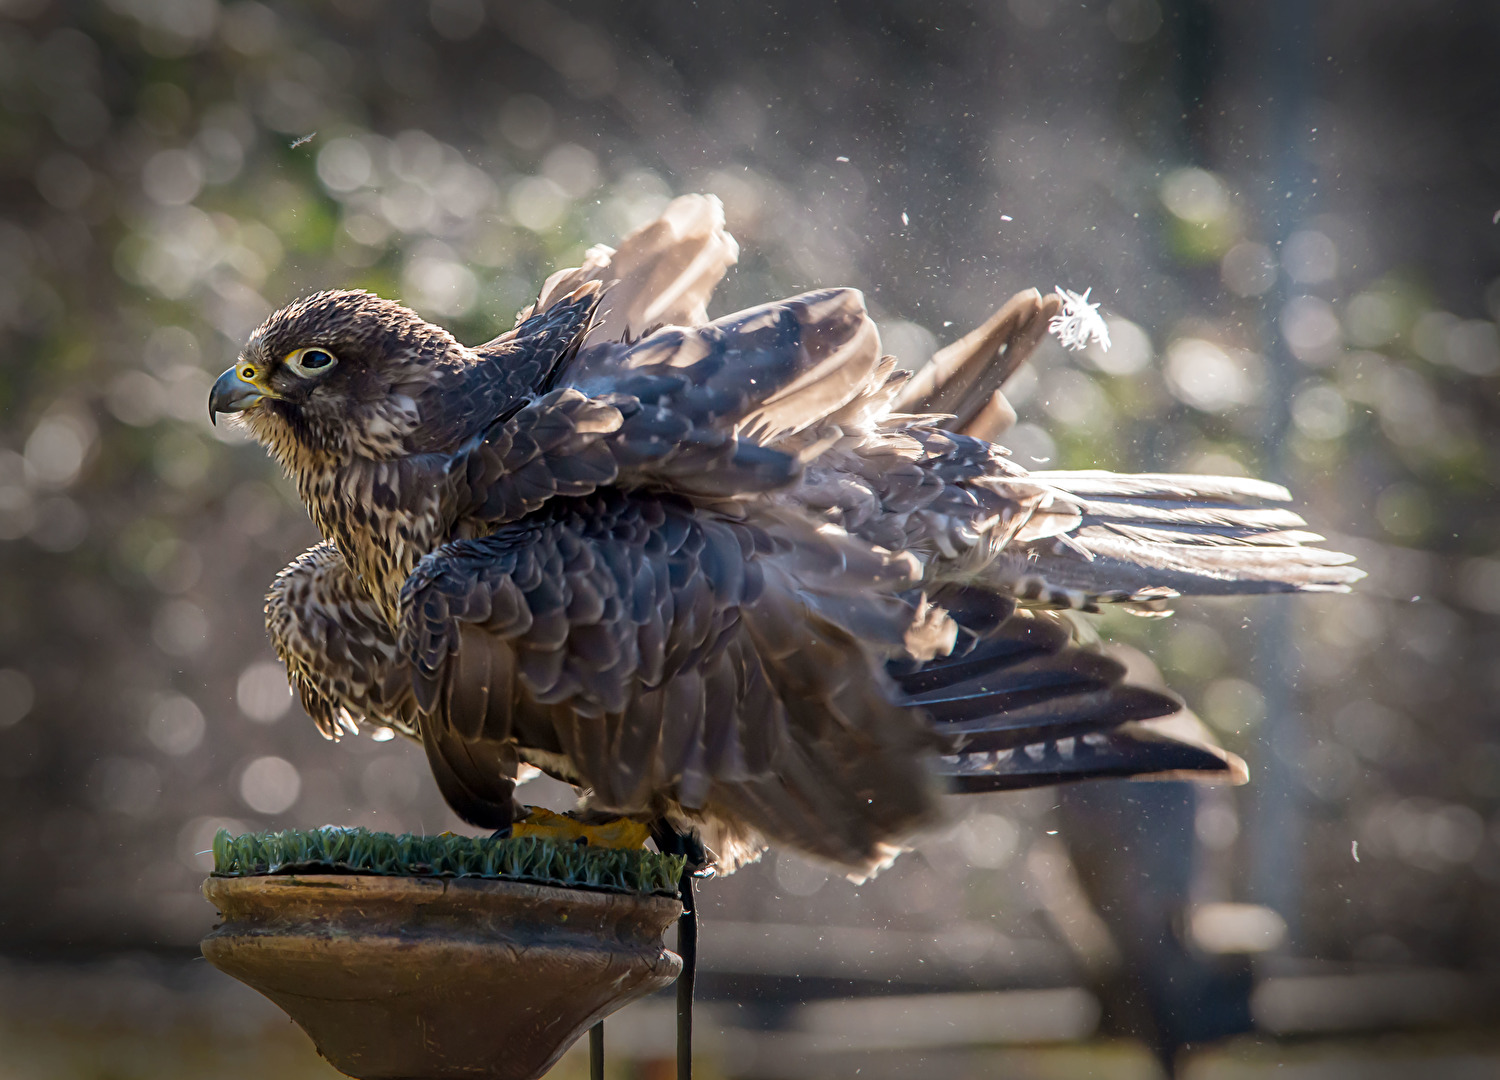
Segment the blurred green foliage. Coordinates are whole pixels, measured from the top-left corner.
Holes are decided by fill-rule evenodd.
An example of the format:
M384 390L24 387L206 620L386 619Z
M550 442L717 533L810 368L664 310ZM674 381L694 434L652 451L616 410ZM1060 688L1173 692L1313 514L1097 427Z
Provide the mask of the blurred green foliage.
M1295 601L1306 745L1292 749L1308 814L1308 950L1340 959L1468 964L1500 952L1486 909L1500 881L1500 740L1492 726L1500 598L1495 251L1442 224L1450 203L1487 219L1495 169L1458 149L1480 141L1370 95L1379 41L1322 90L1320 127L1343 141L1307 149L1324 185L1293 235L1276 236L1254 123L1243 12L1224 12L1219 79L1190 111L1167 90L1182 59L1172 25L1140 36L1093 12L1035 26L1002 5L884 3L810 10L791 34L778 10L619 12L609 5L111 0L97 4L12 0L0 7L0 811L0 946L56 949L189 945L210 917L194 888L215 831L322 822L433 831L451 823L412 747L320 743L277 687L258 613L265 584L315 536L263 453L205 416L209 383L270 309L312 289L361 286L398 298L473 341L506 327L549 272L650 218L676 191L715 190L745 251L716 312L816 285L861 285L892 349L915 365L1023 286L1095 287L1116 347L1069 357L1049 343L1011 388L1023 422L1007 439L1023 465L1271 473L1291 484L1314 527L1357 551L1372 576L1356 596ZM955 832L930 841L932 874L896 870L853 900L834 882L794 901L810 917L958 920L969 908L1031 910L1006 870L1046 824L1042 798L986 806L1015 836L1003 854ZM1231 747L1256 759L1265 695L1250 676L1255 605L1202 603L1160 623L1110 616L1106 631L1145 648ZM1359 165L1399 140L1391 131L1445 135L1449 186L1420 197L1420 161L1386 175ZM769 865L737 878L730 908L744 918L779 912L780 882ZM1230 891L1239 888L1240 833L1209 830ZM22 885L39 864L69 876L55 894ZM1390 16L1387 37L1420 32Z

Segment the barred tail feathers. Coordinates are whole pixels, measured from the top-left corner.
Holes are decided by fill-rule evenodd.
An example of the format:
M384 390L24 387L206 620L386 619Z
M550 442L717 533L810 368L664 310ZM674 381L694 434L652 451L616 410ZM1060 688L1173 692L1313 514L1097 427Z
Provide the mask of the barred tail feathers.
M1077 524L1061 533L1002 550L990 571L1026 602L1039 606L1092 608L1106 602L1148 602L1175 595L1231 595L1286 592L1344 592L1365 574L1350 564L1354 556L1314 546L1324 538L1304 528L1306 522L1292 510L1263 504L1288 501L1291 495L1279 485L1247 478L1164 474L1116 474L1102 471L1032 472L1025 479L1050 491L1057 503L1077 507Z

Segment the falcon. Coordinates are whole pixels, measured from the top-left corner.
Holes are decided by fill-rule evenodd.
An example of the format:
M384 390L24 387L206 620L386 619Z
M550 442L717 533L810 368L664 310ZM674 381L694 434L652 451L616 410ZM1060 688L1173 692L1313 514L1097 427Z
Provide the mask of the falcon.
M1130 683L1121 664L1082 639L1072 612L1117 603L1150 612L1171 596L1345 590L1362 575L1284 507L1284 488L1236 477L1024 470L991 441L1014 417L999 388L1059 317L1059 297L1024 291L914 376L886 355L858 290L825 288L709 321L705 304L739 251L714 197L682 196L657 220L551 277L511 331L472 348L398 304L360 290L317 293L271 314L211 390L210 415L233 414L285 469L324 539L276 577L266 607L268 630L303 706L325 735L384 727L421 742L446 803L470 825L504 832L522 820L515 784L538 769L579 788L584 812L630 819L692 843L710 868L726 873L780 844L863 876L889 862L909 836L938 819L941 793L997 791L1104 776L1186 776L1243 780L1243 762L1169 726L1181 703L1167 692Z

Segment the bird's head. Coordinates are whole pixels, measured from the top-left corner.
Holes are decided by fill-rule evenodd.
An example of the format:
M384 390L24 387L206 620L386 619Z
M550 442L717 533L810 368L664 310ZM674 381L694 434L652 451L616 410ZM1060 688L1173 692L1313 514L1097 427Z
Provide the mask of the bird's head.
M450 368L463 363L466 350L448 333L400 305L363 291L330 291L304 298L275 312L251 335L236 364L219 376L210 393L209 415L232 414L292 472L309 455L322 457L348 455L385 458L401 454L404 439L420 422L418 398Z

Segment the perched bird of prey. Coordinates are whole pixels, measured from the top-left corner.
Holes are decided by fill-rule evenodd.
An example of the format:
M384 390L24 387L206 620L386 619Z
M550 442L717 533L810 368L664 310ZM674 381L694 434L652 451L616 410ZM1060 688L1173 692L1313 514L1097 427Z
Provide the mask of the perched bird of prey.
M1097 776L1236 775L1238 760L1151 726L1180 707L1169 694L1129 684L1119 663L1077 641L1064 611L1112 603L1152 606L1173 595L1342 590L1360 576L1348 557L1318 547L1276 485L1231 477L1026 471L988 440L1012 416L998 387L1058 316L1058 299L1024 292L913 378L885 354L859 291L827 288L708 321L708 296L739 253L713 197L683 196L656 221L551 277L511 332L471 348L397 304L364 292L322 292L270 316L211 390L210 413L234 413L288 472L324 539L278 575L267 602L268 627L304 707L326 734L376 724L420 740L447 803L470 824L503 831L516 820L515 783L529 765L581 788L587 807L692 835L723 873L779 843L860 874L874 871L935 814L940 792L1002 790Z

